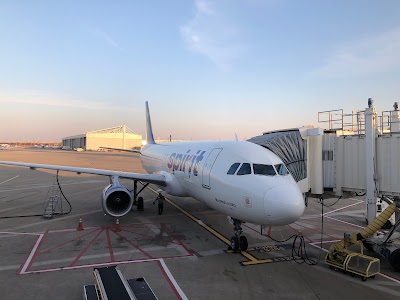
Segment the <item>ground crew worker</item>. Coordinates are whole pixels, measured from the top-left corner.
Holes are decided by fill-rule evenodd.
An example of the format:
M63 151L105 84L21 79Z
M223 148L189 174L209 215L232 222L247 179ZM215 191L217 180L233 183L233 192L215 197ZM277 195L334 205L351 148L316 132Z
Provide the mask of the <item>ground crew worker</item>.
M162 215L164 202L165 198L162 193L163 192L159 192L158 196L154 201L153 203L154 205L157 200L158 202L158 214L161 215Z

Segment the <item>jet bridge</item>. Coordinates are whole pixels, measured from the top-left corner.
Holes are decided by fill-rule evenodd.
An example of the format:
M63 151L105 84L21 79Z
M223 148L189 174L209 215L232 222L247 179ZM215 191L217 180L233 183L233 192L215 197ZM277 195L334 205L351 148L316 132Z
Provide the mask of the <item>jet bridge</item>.
M280 157L285 164L299 186L303 193L310 192L314 194L323 194L322 167L322 142L323 132L322 128L305 127L300 128L296 128L276 131L266 132L259 136L253 137L247 141L263 146L270 150Z
M382 112L378 114L371 99L368 99L368 108L344 115L343 110L332 110L318 113L318 122L326 128L304 127L300 128L268 132L248 140L267 148L279 156L286 165L303 192L321 197L335 195L339 197L349 193L366 196L366 217L368 222L372 222L378 212L383 210L382 203L379 199L384 196L395 197L400 197L400 112L396 101L394 110ZM400 219L397 215L396 220Z

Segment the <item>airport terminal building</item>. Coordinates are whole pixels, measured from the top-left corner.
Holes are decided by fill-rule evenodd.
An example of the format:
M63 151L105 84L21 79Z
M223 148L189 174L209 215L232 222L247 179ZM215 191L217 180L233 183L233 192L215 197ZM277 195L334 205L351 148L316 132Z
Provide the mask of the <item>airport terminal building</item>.
M130 149L142 146L142 136L129 129L126 125L120 126L104 129L93 131L78 135L62 138L62 143L63 149L74 149L81 148L85 150L99 150L100 147L121 148L126 149Z

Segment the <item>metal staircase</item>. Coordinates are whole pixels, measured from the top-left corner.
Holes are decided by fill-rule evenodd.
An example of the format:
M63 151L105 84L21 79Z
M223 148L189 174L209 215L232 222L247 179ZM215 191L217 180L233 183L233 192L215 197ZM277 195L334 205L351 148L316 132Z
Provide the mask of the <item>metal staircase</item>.
M47 219L51 219L56 215L63 213L62 207L62 203L60 194L60 190L58 185L56 181L49 189L45 198L45 200L43 204L43 218Z

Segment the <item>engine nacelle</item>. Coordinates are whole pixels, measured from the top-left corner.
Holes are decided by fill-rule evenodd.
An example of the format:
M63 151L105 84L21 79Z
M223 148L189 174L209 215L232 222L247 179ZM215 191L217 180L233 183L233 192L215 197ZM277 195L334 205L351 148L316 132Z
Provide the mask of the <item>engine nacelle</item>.
M121 217L125 215L132 210L133 200L131 192L125 187L120 185L110 184L103 189L102 196L102 205L104 212L108 215L115 217Z
M172 174L164 171L162 171L158 173L166 178L166 186L162 188L168 193L168 194L176 196L185 197L189 196L183 188L176 177Z

